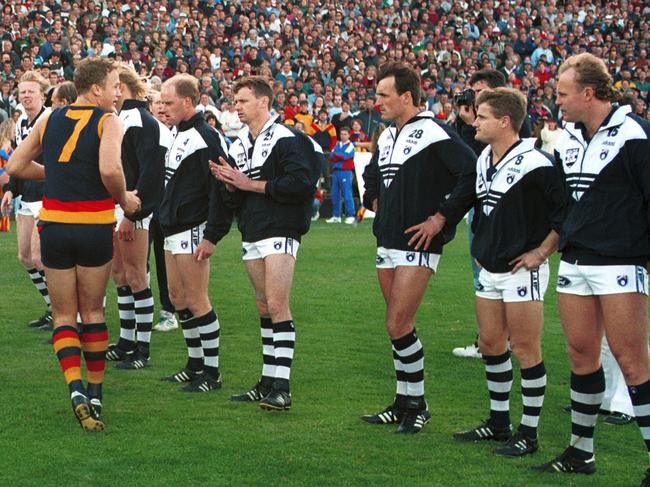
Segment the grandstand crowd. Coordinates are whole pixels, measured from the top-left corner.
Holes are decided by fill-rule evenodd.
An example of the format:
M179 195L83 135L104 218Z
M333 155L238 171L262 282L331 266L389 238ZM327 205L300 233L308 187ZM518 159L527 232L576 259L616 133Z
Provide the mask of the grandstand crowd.
M190 73L200 80L207 110L213 113L228 135L238 128L229 109L232 81L254 73L274 80L274 110L288 122L302 121L308 134L319 131L314 123L325 109L329 123L345 106L362 121L362 130L371 137L379 118L373 116L377 68L387 61L407 61L422 72L423 103L442 120L452 123L458 113L452 97L464 90L473 72L486 68L501 70L510 86L518 88L527 95L531 120L539 135L545 119L558 118L555 96L558 65L570 55L588 51L606 61L619 91L626 97L638 115L648 118L648 50L650 6L640 1L615 2L587 1L547 2L528 0L496 1L330 1L316 0L288 1L241 1L119 2L73 1L19 2L12 0L4 3L0 32L2 48L0 119L16 114L16 82L26 70L37 69L53 86L65 80L72 80L75 64L87 56L108 56L129 63L155 87L176 73Z

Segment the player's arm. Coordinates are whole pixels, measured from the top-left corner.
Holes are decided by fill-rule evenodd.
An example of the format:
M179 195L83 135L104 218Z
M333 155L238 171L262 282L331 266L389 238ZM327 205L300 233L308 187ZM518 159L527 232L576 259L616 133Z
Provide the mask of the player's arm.
M529 270L536 269L546 261L550 255L554 253L558 248L559 238L559 234L556 230L551 230L539 246L526 252L509 262L509 264L514 266L511 273L515 273L522 267Z
M370 161L364 169L362 176L364 184L363 206L366 208L376 212L378 208L379 195L380 191L380 176L378 162L378 151L375 151Z
M103 119L103 126L99 149L99 169L101 178L104 185L109 192L122 208L126 214L131 214L139 208L140 202L139 198L134 194L137 192L127 192L126 185L121 160L121 147L123 135L123 131L122 124L118 117L111 114Z
M8 164L8 172L11 176L23 179L41 180L45 179L45 171L43 166L34 161L42 152L42 147L41 143L42 135L47 118L41 118L27 138L20 143L9 159Z
M456 183L450 194L440 205L436 213L427 217L425 221L406 229L405 234L412 234L408 244L418 251L428 249L432 239L442 231L446 226L454 228L474 204L476 197L475 191L476 177L476 156L472 150L456 136L450 139L436 143L433 148L433 157L442 161L452 175L456 177Z
M223 184L217 186L221 194L221 201L229 208L233 210L238 209L242 205L245 195L246 194L224 181L222 174L222 170L226 170L236 168L235 162L230 156L224 157L219 156L216 161L211 159L209 162L210 171L213 177Z
M456 137L440 143L436 149L437 155L443 162L451 174L456 177L457 181L449 196L440 205L438 212L445 217L447 226L456 226L473 205L476 197L475 191L476 179L476 165L477 157L473 150L458 137Z
M210 176L211 169L210 162L214 157L222 160L227 157L225 144L219 137L219 145L215 147L214 145L200 153L201 161L201 166L205 171L204 178L209 190L208 217L202 240L197 248L194 255L197 260L202 260L207 259L213 254L215 246L229 231L232 224L233 216L233 211L223 202L223 195L226 191L222 187L224 183Z
M284 172L277 177L267 182L265 192L272 199L281 203L292 204L300 204L306 201L312 201L321 168L323 153L310 138L305 136L283 140L278 144L281 148L280 157L280 163Z
M544 201L551 229L549 233L539 246L513 259L509 264L514 266L511 272L514 273L522 267L529 269L536 269L547 260L550 255L558 250L559 238L566 211L567 197L560 172L555 166L545 166L537 169L528 176L544 195ZM553 158L549 155L549 159Z

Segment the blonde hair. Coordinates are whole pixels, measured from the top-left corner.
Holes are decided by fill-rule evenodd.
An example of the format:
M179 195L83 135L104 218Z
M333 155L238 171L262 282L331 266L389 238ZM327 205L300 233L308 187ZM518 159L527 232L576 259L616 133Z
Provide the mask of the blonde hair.
M49 88L49 84L47 80L38 72L33 70L31 70L24 73L21 77L19 83L28 82L34 82L38 83L41 91L41 94L45 94Z
M513 130L518 133L521 128L527 112L527 101L525 96L518 90L511 88L500 87L492 90L482 90L477 97L476 104L477 107L483 104L488 104L493 115L497 118L509 116Z
M0 124L0 144L4 143L7 140L11 142L14 140L15 134L15 122L10 118Z
M596 98L603 101L616 101L619 96L618 92L613 88L613 80L604 62L595 56L589 53L581 53L570 57L563 62L558 73L562 74L571 69L575 70L575 77L576 81L582 88L591 87L594 89Z
M141 100L147 95L147 87L145 83L136 72L133 68L125 64L120 64L118 68L119 78L120 82L124 83L129 89L134 99Z

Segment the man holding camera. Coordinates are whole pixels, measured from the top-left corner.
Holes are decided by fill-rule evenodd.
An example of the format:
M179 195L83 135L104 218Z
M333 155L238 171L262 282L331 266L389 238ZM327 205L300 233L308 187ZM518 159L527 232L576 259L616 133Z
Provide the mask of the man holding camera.
M493 89L506 86L506 79L500 71L489 69L484 69L474 73L468 82L469 88L461 93L454 96L454 102L459 110L459 115L456 119L456 129L462 140L477 154L481 154L487 145L475 138L476 130L473 126L476 116L476 110L475 101L481 91L485 89ZM452 352L457 357L482 358L478 346L478 334L475 342L467 346L454 348ZM519 137L523 139L531 136L531 125L526 115L519 131ZM479 269L472 256L471 261L473 276L473 282L475 290L479 290L480 284L478 280ZM473 234L471 228L471 222L474 216L473 208L469 213L468 236L471 248Z

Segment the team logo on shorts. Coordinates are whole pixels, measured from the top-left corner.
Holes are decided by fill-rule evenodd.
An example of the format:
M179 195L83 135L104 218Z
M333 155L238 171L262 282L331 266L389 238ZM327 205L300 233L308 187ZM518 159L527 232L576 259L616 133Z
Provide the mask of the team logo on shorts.
M406 260L409 262L413 262L415 259L415 253L413 252L407 252L406 256Z
M483 291L485 289L481 282L477 282L475 286L476 290L479 291Z
M242 248L242 255L246 255L248 252L246 248Z
M282 246L282 242L280 241L275 241L273 245L275 250L280 250Z
M518 287L517 288L517 294L521 297L522 297L526 296L527 292L527 287L525 286L520 286Z
M511 174L507 176L506 180L508 184L512 184L514 182L515 176L512 174Z
M182 249L186 249L188 246L188 241L181 241L181 247Z
M557 279L557 286L561 288L568 287L571 283L571 282L567 277L559 275Z
M568 149L565 154L565 156L564 163L568 166L566 167L571 167L577 160L579 155L580 149L578 148L571 148L573 149Z
M384 263L385 261L385 259L379 255L377 255L376 258L376 264L379 265Z
M261 155L262 155L263 158L266 158L268 154L268 151L266 150L264 150Z
M600 158L601 160L605 160L607 157L609 151L607 150L603 150L600 154Z
M619 286L624 287L627 285L628 281L628 276L626 275L620 275L618 276L617 277L617 282Z

